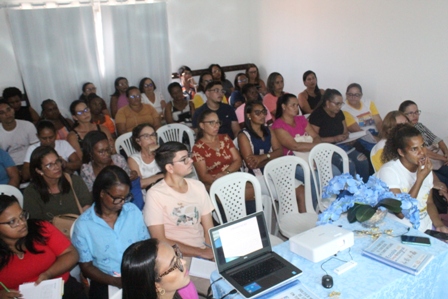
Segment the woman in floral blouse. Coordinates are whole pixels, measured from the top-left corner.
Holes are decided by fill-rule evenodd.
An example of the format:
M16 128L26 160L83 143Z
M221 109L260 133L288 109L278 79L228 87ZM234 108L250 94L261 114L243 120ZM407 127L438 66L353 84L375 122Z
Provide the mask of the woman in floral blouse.
M199 126L196 143L193 148L193 156L194 166L200 179L209 191L212 183L217 179L231 173L240 171L242 160L240 155L229 136L225 134L218 134L219 128L221 123L216 113L212 111L204 111L199 117L198 122ZM246 187L246 204L247 214L255 212L254 193L252 186L249 183Z

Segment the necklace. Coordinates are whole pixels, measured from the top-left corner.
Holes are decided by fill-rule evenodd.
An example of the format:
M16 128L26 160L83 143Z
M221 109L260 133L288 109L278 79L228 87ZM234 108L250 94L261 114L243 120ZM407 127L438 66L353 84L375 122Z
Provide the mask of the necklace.
M23 260L24 256L24 253L22 252L18 253L14 253L17 255L18 259Z

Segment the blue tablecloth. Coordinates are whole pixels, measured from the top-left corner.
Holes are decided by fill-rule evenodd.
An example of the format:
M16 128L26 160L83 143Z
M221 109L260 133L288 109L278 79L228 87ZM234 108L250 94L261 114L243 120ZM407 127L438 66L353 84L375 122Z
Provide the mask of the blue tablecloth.
M299 279L304 285L321 298L327 298L332 291L341 292L340 299L354 298L383 299L396 299L427 298L441 299L448 298L448 244L431 237L431 247L415 246L421 250L433 254L434 258L420 274L416 276L406 273L371 259L362 255L362 250L375 241L369 236L359 236L355 235L355 245L351 248L338 253L337 257L347 261L351 259L350 254L358 264L356 267L340 275L332 271L344 263L333 258L322 267L334 278L334 286L330 289L323 288L321 284L322 276L326 274L321 268L321 264L326 261L314 263L291 252L289 241L281 244L273 248L274 251L300 268L303 272ZM380 226L380 230L393 229L393 235L401 235L407 231L407 227L393 220L386 218ZM233 289L226 281L221 280L212 285L214 298L220 298ZM349 230L367 230L358 223L349 224L346 218L340 218L335 224ZM428 236L412 228L407 234L414 235ZM220 276L215 270L211 277L211 282L216 281ZM225 298L244 298L238 294L228 296ZM399 240L399 237L394 237Z

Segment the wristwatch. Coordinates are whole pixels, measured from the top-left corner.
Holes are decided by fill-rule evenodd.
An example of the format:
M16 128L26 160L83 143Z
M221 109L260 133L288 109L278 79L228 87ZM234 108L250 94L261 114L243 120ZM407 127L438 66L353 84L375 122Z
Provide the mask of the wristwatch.
M271 156L268 152L267 157L269 160L271 157Z

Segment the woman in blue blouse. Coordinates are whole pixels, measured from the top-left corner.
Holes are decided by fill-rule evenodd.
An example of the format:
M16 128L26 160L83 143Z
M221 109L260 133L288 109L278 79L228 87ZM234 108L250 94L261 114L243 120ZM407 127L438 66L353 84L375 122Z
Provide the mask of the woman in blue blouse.
M108 284L121 288L120 266L123 254L127 247L136 242L150 238L140 210L131 202L132 196L130 192L131 182L125 171L117 166L113 165L104 168L98 175L93 185L92 193L94 200L94 204L76 220L72 238L72 242L80 254L80 266L83 273L90 281L89 298L102 299L108 299Z

